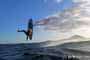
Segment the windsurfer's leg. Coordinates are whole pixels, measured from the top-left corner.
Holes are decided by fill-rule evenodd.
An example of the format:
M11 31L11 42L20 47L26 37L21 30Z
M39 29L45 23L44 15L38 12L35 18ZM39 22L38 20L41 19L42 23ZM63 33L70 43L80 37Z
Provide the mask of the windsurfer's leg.
M32 40L32 36L30 34L29 39Z
M26 40L28 40L28 36L27 35Z
M23 32L25 30L18 30L18 32Z
M27 32L24 30L18 30L18 32L24 32L27 36Z

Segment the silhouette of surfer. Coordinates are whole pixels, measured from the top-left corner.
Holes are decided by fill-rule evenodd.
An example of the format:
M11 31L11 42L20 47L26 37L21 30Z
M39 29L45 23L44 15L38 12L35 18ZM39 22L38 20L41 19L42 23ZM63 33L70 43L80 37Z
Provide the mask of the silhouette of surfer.
M23 30L18 30L18 32L24 32L27 37L26 38L27 41L29 36L30 41L32 39L33 29L33 22L31 18L30 18L28 23L28 27L27 31Z

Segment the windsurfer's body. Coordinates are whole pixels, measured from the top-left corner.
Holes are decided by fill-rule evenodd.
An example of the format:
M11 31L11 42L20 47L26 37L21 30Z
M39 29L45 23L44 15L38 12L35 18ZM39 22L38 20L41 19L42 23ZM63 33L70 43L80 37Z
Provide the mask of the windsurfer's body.
M30 19L28 25L28 30L27 31L23 30L18 30L18 32L24 32L27 37L26 39L27 41L29 36L30 41L32 39L33 27L32 19Z

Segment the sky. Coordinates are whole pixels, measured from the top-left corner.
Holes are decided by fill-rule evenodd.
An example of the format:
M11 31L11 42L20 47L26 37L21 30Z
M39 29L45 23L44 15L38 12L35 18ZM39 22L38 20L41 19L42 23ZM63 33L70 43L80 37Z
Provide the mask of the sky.
M17 31L18 27L19 29L23 29L27 30L27 23L29 18L32 18L34 22L35 22L45 17L53 14L59 11L61 11L65 8L70 7L71 3L71 1L70 0L66 1L66 0L61 2L61 0L0 0L0 28L1 26L0 31L0 43L17 43L24 42L26 39L26 35L25 37L24 33L18 33ZM35 42L47 40L56 39L56 34L55 32L51 32L43 31L42 29L34 27L34 29L33 40L29 42Z
M73 5L72 3L70 8L69 6L67 9L67 7L62 11L60 13L60 11L50 16L48 16L43 19L42 18L40 22L39 20L36 24L37 25L43 26L41 25L45 26L44 29L45 30L51 31L55 31L59 33L60 35L57 34L56 36L59 36L59 38L64 38L65 40L65 37L70 37L74 35L79 35L86 38L90 38L90 0L72 0ZM42 22L48 22L46 24Z
M90 14L90 10L89 12L90 6L90 1L88 0L0 0L0 28L1 26L0 33L0 43L16 43L37 42L49 40L58 40L63 38L66 37L74 35L80 35L86 37L90 37L90 30L89 25L90 27L90 19L89 21ZM25 37L24 33L18 33L17 31L18 27L19 29L23 29L27 30L27 25L29 18L32 18L34 23L35 23L36 23L36 24L37 26L34 27L33 33L33 37L32 41L26 41L26 35ZM47 24L42 24L45 26L39 26L37 25L41 23L43 23L41 22L46 20L48 20ZM39 22L37 23L36 22Z

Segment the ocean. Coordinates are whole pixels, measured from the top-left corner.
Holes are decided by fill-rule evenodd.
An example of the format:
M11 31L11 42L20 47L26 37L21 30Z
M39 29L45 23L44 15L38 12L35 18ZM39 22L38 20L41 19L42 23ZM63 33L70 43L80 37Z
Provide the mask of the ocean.
M50 43L50 41L49 42L48 41L44 43L42 42L41 43L22 43L22 44L0 44L0 60L65 60L66 59L66 60L70 60L70 59L67 59L67 56L68 58L74 58L74 59L71 59L71 60L90 60L90 57L89 56L90 56L90 49L89 49L90 42L89 41L86 41L86 42L77 42L77 43L73 42L72 43L65 43L65 44L56 45L56 46L47 46L45 47L45 46L43 47L43 46L39 46L45 44L45 43ZM51 43L54 43L54 42L51 42Z

